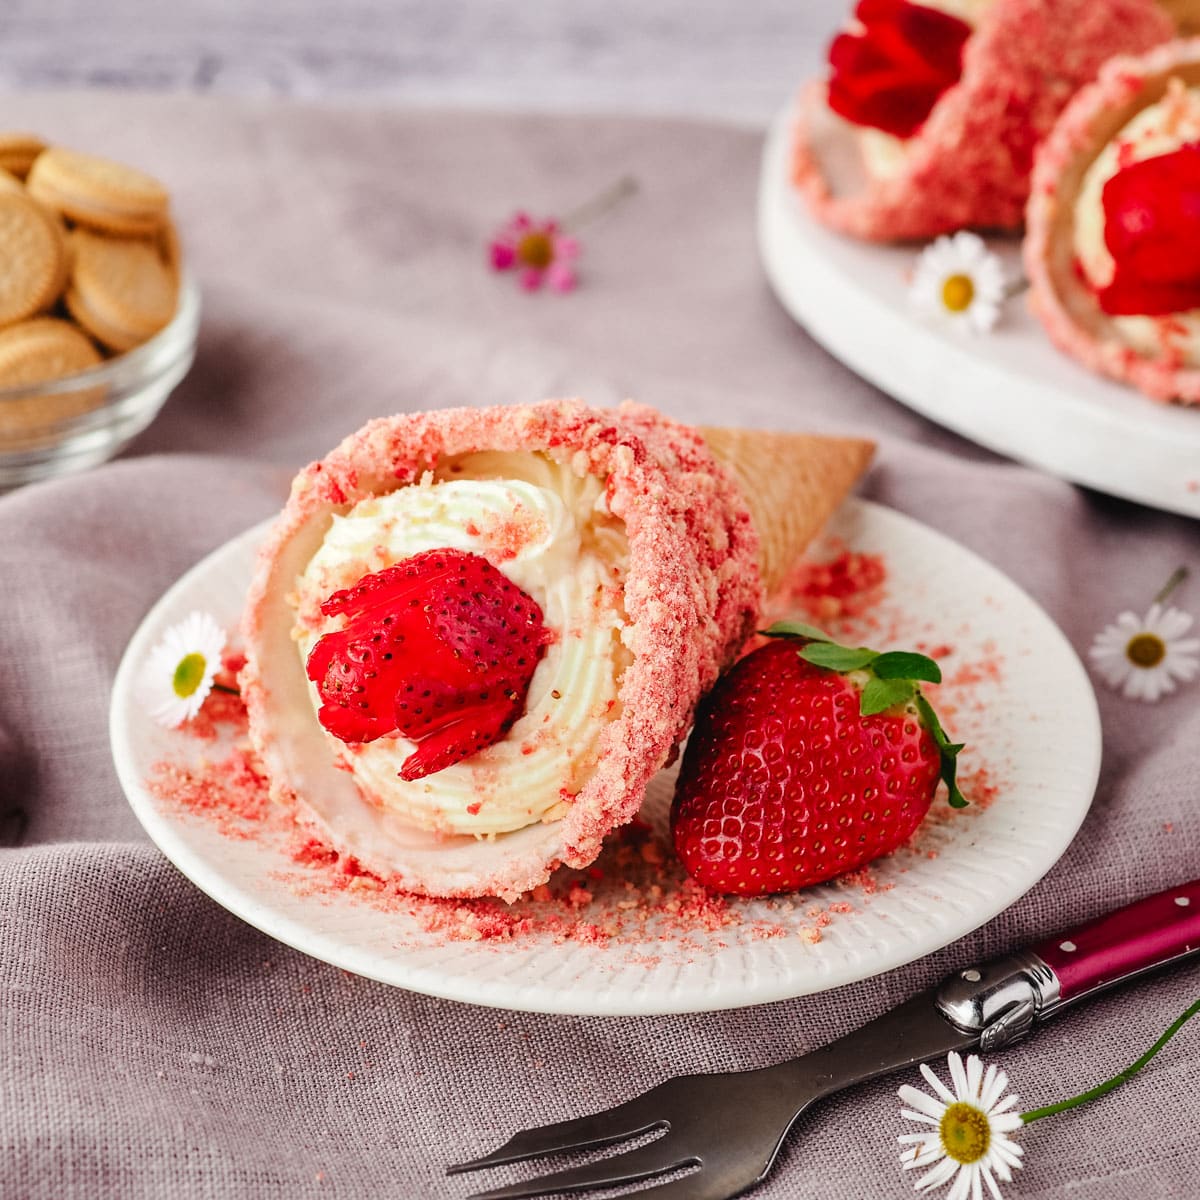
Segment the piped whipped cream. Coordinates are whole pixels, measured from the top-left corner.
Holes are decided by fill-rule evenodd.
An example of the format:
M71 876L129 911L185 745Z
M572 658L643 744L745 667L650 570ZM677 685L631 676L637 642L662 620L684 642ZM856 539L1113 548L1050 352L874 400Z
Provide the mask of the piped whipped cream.
M1200 140L1200 89L1186 87L1181 80L1172 79L1163 99L1143 109L1126 124L1095 159L1086 172L1074 207L1074 248L1085 277L1094 288L1104 288L1112 279L1116 267L1105 241L1104 185L1121 169L1136 162L1172 152L1187 144ZM1189 366L1200 366L1200 309L1163 316L1115 316L1108 318L1123 340L1139 353L1151 357L1172 357Z
M619 712L618 685L631 656L623 640L626 630L623 591L628 548L623 523L607 511L604 482L532 453L483 452L445 461L416 484L361 501L343 515L335 515L321 545L302 574L292 599L297 618L294 634L302 660L339 619L322 617L319 606L331 593L426 549L450 548L483 555L539 604L553 638L531 679L524 712L503 739L463 761L419 780L401 781L397 772L415 744L398 734L367 743L348 745L327 734L331 749L368 801L420 828L445 834L496 835L562 816L595 767L602 730ZM309 686L314 709L321 706L315 687Z

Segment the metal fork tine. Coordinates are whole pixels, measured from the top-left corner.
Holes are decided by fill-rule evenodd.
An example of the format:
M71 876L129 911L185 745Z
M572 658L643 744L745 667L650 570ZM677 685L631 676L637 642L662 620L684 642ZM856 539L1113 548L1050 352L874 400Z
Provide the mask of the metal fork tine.
M608 1158L600 1159L582 1166L527 1180L473 1195L467 1200L516 1200L568 1191L579 1191L624 1183L636 1182L697 1161L688 1155L676 1156L663 1139Z
M742 1183L731 1182L728 1178L710 1172L705 1168L661 1184L657 1184L628 1193L628 1200L729 1200L743 1194L753 1181Z
M571 1150L596 1148L625 1140L670 1124L647 1101L651 1093L646 1093L608 1110L574 1119L520 1131L504 1144L485 1156L447 1167L447 1174L456 1174L519 1161L543 1155Z

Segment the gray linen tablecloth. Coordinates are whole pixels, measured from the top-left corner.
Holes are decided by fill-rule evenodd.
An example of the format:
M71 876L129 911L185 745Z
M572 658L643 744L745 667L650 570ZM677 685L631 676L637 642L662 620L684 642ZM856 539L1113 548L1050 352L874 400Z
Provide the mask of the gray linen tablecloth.
M1196 686L1150 708L1101 692L1107 751L1098 797L1080 836L1051 874L1013 908L964 941L903 970L824 995L729 1013L642 1019L577 1019L502 1013L388 989L287 950L232 917L187 882L143 836L111 768L105 724L111 679L126 640L159 594L200 556L279 506L290 473L371 415L450 404L487 404L575 394L603 404L631 394L688 420L865 432L883 443L864 493L912 514L993 560L1044 604L1080 650L1121 607L1141 608L1177 562L1197 563L1196 525L1077 489L993 457L932 426L850 375L791 324L769 293L756 259L753 216L759 137L725 127L651 120L514 118L171 99L25 96L7 100L4 123L145 165L169 182L206 306L197 366L156 423L121 462L0 498L0 811L20 806L30 818L22 845L0 851L0 1193L5 1197L461 1197L471 1186L442 1178L444 1163L476 1154L523 1123L559 1119L632 1095L672 1073L763 1065L824 1043L958 965L1197 874L1196 747L1200 739ZM1136 1083L1081 1113L1033 1125L1024 1138L1029 1163L1010 1196L1192 1196L1200 1159L1195 1085L1200 1028L1186 1030ZM1030 1105L1059 1099L1125 1066L1196 996L1197 972L1183 969L1098 1001L1002 1056ZM894 1166L895 1082L882 1082L817 1109L789 1142L762 1197L902 1197L910 1186ZM585 232L584 287L571 297L527 296L484 268L484 237L515 208L561 213L629 172L642 192ZM1200 610L1200 579L1178 598Z

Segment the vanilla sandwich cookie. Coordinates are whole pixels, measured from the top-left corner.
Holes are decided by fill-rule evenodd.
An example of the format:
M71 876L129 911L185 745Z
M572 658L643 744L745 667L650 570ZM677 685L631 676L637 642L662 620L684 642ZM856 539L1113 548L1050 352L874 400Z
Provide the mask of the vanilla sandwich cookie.
M35 134L23 132L2 132L0 136L0 167L22 181L26 178L35 160L46 148L45 142Z
M36 318L0 330L0 390L20 388L66 378L99 365L103 360L96 346L71 323L55 318ZM88 388L28 396L0 396L0 447L9 450L29 447L59 423L98 407L105 395L104 387Z
M29 173L27 187L33 197L77 224L102 233L130 236L149 236L157 233L166 219L169 197L163 185L144 172L107 159L58 147L51 147L37 157Z
M155 241L112 237L77 228L70 233L71 274L64 301L73 318L103 345L116 352L125 352L143 343L168 324L176 311L178 292L178 274L166 264Z
M49 308L59 296L64 280L66 251L61 227L54 216L48 213L19 188L0 187L0 261L5 265L0 274L0 328L14 324Z

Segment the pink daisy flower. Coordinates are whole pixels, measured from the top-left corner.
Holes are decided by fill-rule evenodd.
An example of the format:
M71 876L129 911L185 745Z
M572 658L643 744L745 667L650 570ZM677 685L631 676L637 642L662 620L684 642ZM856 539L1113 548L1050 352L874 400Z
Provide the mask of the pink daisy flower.
M578 281L572 264L581 251L577 240L560 232L558 223L553 220L538 222L523 212L517 212L498 232L488 247L493 271L517 270L520 284L527 291L538 291L544 284L555 291L563 293L573 290Z

